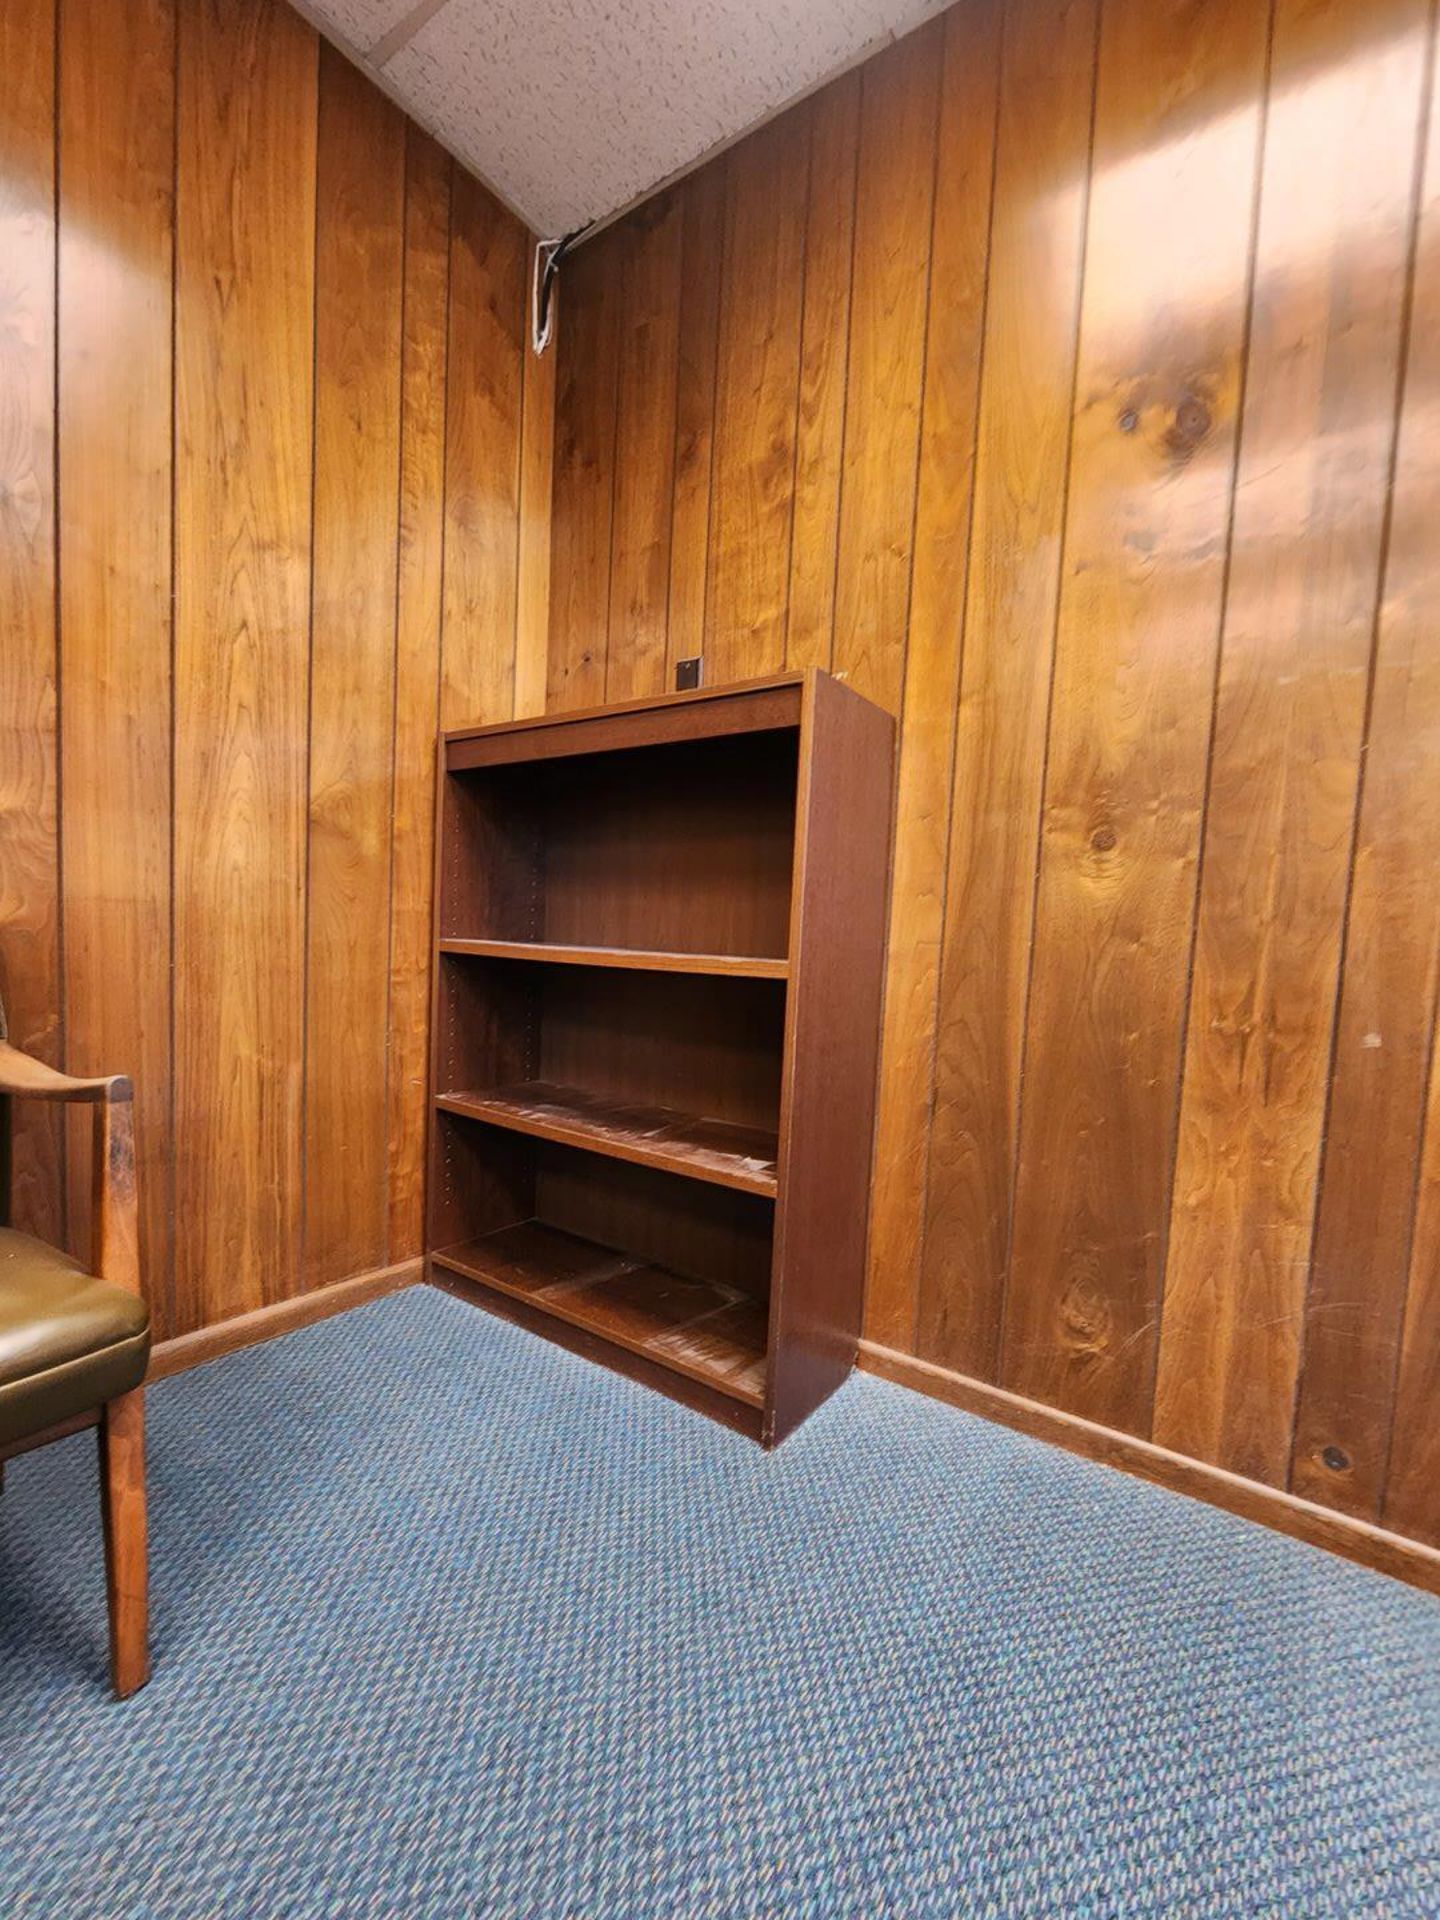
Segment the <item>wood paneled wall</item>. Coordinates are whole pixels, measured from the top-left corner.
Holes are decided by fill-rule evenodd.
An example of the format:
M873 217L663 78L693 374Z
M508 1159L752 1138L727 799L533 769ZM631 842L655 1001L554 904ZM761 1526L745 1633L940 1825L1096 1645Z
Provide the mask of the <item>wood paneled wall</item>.
M1431 0L966 0L585 245L565 268L557 408L548 702L560 708L664 688L677 658L703 652L709 683L819 662L898 714L902 741L868 1320L873 1343L1436 1545L1440 1536L1440 1068L1435 1043L1440 897L1440 127Z
M418 1254L421 1246L434 756L436 722L508 717L544 687L553 365L523 352L528 235L279 0L6 0L0 20L0 983L16 1043L80 1072L128 1071L137 1083L146 1278L159 1334L175 1334ZM43 1114L24 1115L14 1171L18 1222L83 1245L87 1197L80 1159Z
M902 745L867 1332L882 1349L1440 1545L1440 886L1440 128L1434 0L967 0L585 245L565 267L559 362L522 351L528 236L278 0L15 0L0 11L0 981L17 1042L78 1071L129 1070L138 1085L147 1281L160 1334L175 1334L415 1255L420 1245L435 726L655 691L697 652L712 683L814 662L840 673L899 715ZM14 1174L20 1222L84 1242L83 1146L41 1113L24 1115Z

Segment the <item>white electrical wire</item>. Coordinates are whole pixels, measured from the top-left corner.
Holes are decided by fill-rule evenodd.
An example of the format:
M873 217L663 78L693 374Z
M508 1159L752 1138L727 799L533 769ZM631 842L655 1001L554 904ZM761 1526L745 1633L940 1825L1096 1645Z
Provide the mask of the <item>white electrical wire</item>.
M541 240L536 243L533 262L531 308L531 345L534 353L538 358L545 352L552 338L556 290L555 262L567 243L567 237L556 240Z

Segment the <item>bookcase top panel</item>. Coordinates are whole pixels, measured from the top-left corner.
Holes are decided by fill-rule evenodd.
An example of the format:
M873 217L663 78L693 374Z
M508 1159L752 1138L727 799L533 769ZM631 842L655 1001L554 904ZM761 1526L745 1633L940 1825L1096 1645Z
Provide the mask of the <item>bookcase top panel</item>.
M494 766L797 728L801 723L806 673L797 673L572 712L548 714L494 725L446 731L444 738L446 768L452 772Z
M797 694L808 679L820 673L819 669L798 669L772 675L676 692L672 691L599 706L533 715L507 721L447 729L443 737L449 742L510 736L553 727L586 724L597 720L641 716L650 713L681 713L689 709L699 710L719 702L750 699L757 694L792 691Z

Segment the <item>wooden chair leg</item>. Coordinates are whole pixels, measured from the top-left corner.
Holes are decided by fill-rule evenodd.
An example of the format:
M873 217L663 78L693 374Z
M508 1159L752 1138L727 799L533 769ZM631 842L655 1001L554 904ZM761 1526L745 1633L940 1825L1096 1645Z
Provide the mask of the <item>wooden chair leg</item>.
M116 1695L123 1699L134 1693L149 1677L145 1466L144 1459L144 1392L143 1387L105 1404L98 1432L109 1617L111 1680Z

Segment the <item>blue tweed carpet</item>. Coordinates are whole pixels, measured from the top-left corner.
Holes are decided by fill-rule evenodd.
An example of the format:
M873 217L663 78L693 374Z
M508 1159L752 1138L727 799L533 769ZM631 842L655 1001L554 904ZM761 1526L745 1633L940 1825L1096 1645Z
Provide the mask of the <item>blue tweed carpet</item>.
M519 1920L919 1920L923 1916L1405 1916L1440 1914L1440 1603L1312 1549L861 1376L775 1456L437 1292L418 1289L167 1382L151 1394L155 1679L126 1707L109 1703L103 1683L103 1598L91 1435L11 1463L0 1523L0 1916L84 1920L161 1916L504 1916Z

